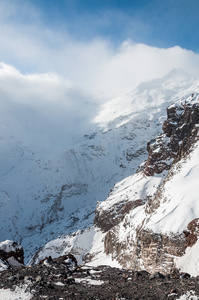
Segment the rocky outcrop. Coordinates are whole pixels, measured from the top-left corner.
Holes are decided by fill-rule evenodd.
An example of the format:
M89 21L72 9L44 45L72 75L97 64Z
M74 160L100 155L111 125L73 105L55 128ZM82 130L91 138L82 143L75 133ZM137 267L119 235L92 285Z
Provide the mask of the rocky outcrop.
M171 271L174 266L174 258L177 256L183 256L185 249L185 239L183 234L175 235L169 235L158 233L154 233L153 231L146 229L140 230L140 228L136 228L136 238L132 237L129 233L124 241L119 241L116 227L107 233L104 240L104 247L107 255L110 254L112 255L113 259L117 259L120 264L124 267L130 269L135 269L137 270L144 269L150 273L159 272L166 274Z
M24 252L23 247L19 244L15 242L8 240L7 240L0 243L0 258L8 268L20 268L24 267Z
M167 120L164 121L162 129L163 129L163 133L154 139L148 142L147 147L148 154L148 158L143 169L144 173L148 176L152 176L156 173L158 174L163 172L165 170L169 170L173 161L179 161L188 152L195 141L198 140L199 120L199 103L192 104L184 102L185 103L177 104L179 103L170 105L167 109Z
M183 231L183 232L185 236L186 241L185 245L186 247L190 247L194 245L197 241L199 236L199 218L193 220L188 224L187 228L188 229Z
M144 200L140 199L138 199L133 201L126 200L119 202L112 206L111 206L109 210L101 211L98 206L96 207L95 214L94 224L102 229L103 233L109 230L121 222L126 214L128 214L130 210L135 209L135 208L144 204Z

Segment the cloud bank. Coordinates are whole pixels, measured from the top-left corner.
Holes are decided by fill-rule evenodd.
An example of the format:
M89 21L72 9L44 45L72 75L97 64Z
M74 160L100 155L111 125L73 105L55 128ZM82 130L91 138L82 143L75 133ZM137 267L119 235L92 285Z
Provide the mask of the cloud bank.
M42 16L38 10L27 1L9 2L1 0L0 5L0 57L2 62L0 66L0 89L1 129L0 136L12 136L23 141L28 144L32 143L45 145L49 147L66 141L70 144L70 138L87 127L95 116L99 105L130 90L141 82L164 76L173 69L182 69L193 77L199 78L199 55L193 52L176 46L168 49L152 47L142 44L137 44L130 40L126 40L118 46L113 45L110 41L99 37L89 41L75 40L70 34L67 29L61 26L57 27L47 27L42 20Z
M0 109L1 113L0 128L0 140L13 139L13 141L20 141L24 145L29 146L34 149L49 149L58 148L62 146L70 147L74 136L81 133L84 134L84 129L88 127L93 118L96 105L94 100L84 93L76 88L72 88L71 84L65 80L54 74L41 74L23 75L14 67L1 63L0 66Z
M128 41L124 42L117 51L111 51L105 43L100 41L87 45L75 45L68 51L67 60L70 55L71 72L64 68L65 61L64 58L61 72L54 63L54 73L43 73L23 74L13 66L2 63L0 65L0 89L1 129L0 136L12 136L28 145L36 145L49 148L56 145L59 146L63 144L69 146L74 136L81 133L89 127L92 120L96 115L100 105L120 95L129 91L142 82L162 77L175 68L184 70L192 77L199 77L199 56L192 52L176 47L168 49L159 49L140 44L133 44ZM61 67L61 59L59 55L59 60Z
M67 24L47 25L44 21L44 16L40 10L29 1L22 0L9 2L4 0L0 0L0 61L16 68L23 74L42 73L54 73L70 82L76 87L89 93L97 95L100 93L115 96L119 93L129 89L140 82L163 76L174 68L180 68L194 76L198 76L199 72L199 56L193 52L181 48L177 46L168 49L151 47L143 44L136 44L130 40L125 41L118 46L116 46L107 39L97 36L94 39L85 41L76 39L70 34Z

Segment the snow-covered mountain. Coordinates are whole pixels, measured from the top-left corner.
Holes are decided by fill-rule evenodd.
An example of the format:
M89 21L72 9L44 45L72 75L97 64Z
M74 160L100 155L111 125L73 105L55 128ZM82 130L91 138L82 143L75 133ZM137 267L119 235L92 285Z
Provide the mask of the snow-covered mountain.
M7 135L1 136L1 170L0 199L1 211L0 234L1 240L11 239L20 242L24 247L27 259L43 245L59 235L64 235L58 239L52 241L34 257L34 262L46 255L46 248L51 255L56 256L70 251L82 259L82 255L88 254L83 258L91 264L106 263L120 265L127 267L135 264L141 268L146 266L143 257L137 255L134 263L129 255L137 241L139 246L140 240L135 240L136 230L143 220L142 227L146 230L150 229L157 233L163 227L163 234L169 233L171 228L161 225L161 214L165 214L164 221L170 213L169 207L175 210L172 203L166 208L166 201L162 200L164 208L160 204L158 212L147 212L147 208L159 189L165 184L165 178L168 178L168 170L150 177L142 172L133 175L140 164L147 159L147 142L160 134L162 130L162 125L166 118L166 108L177 101L193 100L198 101L196 94L199 90L199 82L178 71L174 71L163 78L144 83L120 97L104 104L96 114L85 133L74 137L73 141L67 148L67 142L51 150L41 149L33 149L22 141ZM183 221L184 227L179 224L173 231L174 235L180 229L180 235L187 226L187 222L192 220L193 216ZM71 236L64 236L79 229L89 228L84 231L79 230ZM168 164L172 161L173 157L169 157ZM95 216L95 226L91 227ZM171 224L173 219L169 219L167 223ZM96 215L93 214L97 203ZM156 222L160 227L155 226Z

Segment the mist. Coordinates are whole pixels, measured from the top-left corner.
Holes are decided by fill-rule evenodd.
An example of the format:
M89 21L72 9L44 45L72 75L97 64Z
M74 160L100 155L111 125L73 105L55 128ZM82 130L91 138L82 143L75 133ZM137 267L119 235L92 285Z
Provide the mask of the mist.
M136 43L129 38L121 43L113 43L107 38L100 36L87 40L75 38L64 25L48 26L44 23L42 13L28 1L10 2L0 0L0 24L1 28L0 37L0 97L1 123L0 138L11 137L22 142L26 145L38 145L42 147L48 147L71 144L74 136L81 135L91 127L92 121L98 114L103 104L132 90L141 83L165 76L174 69L180 69L191 77L199 78L199 55L189 50L176 46L169 48L159 48Z

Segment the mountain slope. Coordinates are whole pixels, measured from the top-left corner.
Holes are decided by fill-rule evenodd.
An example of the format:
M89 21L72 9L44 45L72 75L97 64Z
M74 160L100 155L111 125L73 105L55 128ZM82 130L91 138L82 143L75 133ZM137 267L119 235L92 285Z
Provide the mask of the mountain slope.
M198 159L199 155L199 95L192 93L189 97L169 106L167 110L167 119L163 124L163 133L148 143L148 158L136 174L126 178L116 184L106 200L98 203L95 215L94 226L86 231L75 233L73 237L61 238L60 243L63 247L63 253L71 252L79 258L83 257L85 262L91 265L108 264L114 266L120 266L139 270L144 269L151 273L158 271L164 273L170 273L174 267L180 267L182 271L186 271L195 276L199 274L199 268L196 255L198 247L199 225L198 219L199 209L197 196L199 167ZM34 258L32 262L37 262L45 255L47 248L54 256L58 255L56 247L58 240L54 240L43 248ZM82 241L88 241L87 247L83 246ZM192 269L193 264L188 264L192 259L195 265ZM90 232L90 239L86 238Z
M166 107L177 99L184 98L199 90L199 82L175 71L164 78L142 84L122 97L113 100L103 105L83 135L77 132L67 145L68 136L55 147L51 149L34 147L18 136L12 136L12 127L7 123L9 131L2 131L1 140L1 166L0 203L1 207L0 216L0 232L1 240L9 239L21 242L27 252L25 252L27 259L46 242L60 235L70 233L78 229L84 229L93 224L95 206L97 202L106 199L111 187L117 182L127 177L135 172L137 167L147 156L146 144L149 138L153 138L161 132L162 123L166 118ZM144 183L153 188L151 193L155 192L155 187L162 182L162 177L156 177ZM137 193L143 193L143 202L148 195L137 188ZM125 197L125 193L120 196L122 202Z
M135 175L117 184L108 199L97 207L97 211L95 222L106 234L104 238L104 249L106 254L110 254L124 267L128 267L141 269L145 269L150 272L159 271L167 274L175 265L175 257L183 256L186 248L196 243L198 235L198 221L199 207L197 201L197 180L199 172L198 156L199 154L199 135L198 131L199 127L199 109L198 96L192 95L181 104L173 105L168 109L168 118L173 110L177 116L178 120L177 125L172 118L167 120L167 126L172 125L173 134L167 133L167 147L165 147L165 140L160 142L160 137L157 137L156 142L152 141L153 146L156 145L152 150L148 146L149 154L148 159L142 171ZM179 258L176 263L185 271L189 270L191 274L198 275L198 266L193 270L183 265L183 260ZM149 162L151 163L150 170L152 176L148 176ZM173 147L177 142L178 148L176 152ZM107 228L107 219L110 220L109 224L110 228ZM173 159L169 152L169 149L173 155ZM167 160L169 156L169 165ZM161 165L161 169L157 166ZM178 141L173 138L178 138ZM112 218L114 222L112 225ZM153 155L149 152L152 151Z

